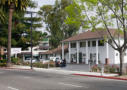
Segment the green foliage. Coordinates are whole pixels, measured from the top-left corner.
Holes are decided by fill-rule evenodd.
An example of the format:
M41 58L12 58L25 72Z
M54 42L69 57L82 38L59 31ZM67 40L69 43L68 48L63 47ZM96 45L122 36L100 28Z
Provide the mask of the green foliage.
M7 60L5 59L1 60L0 61L0 67L5 67L7 62Z
M94 65L94 67L93 65L91 69L92 71L93 72L100 72L101 70L101 68L96 65Z
M25 14L25 12L14 12L13 15L12 24L13 22L12 27L12 40L11 38L12 43L12 47L23 47L21 48L25 49L30 46L30 32L31 24L29 23L31 20L31 18L30 17L26 17ZM42 33L40 31L36 31L36 29L42 27L41 23L40 23L42 19L39 17L34 17L32 18L33 24L33 30L32 34L33 40L32 38L33 46L38 44L39 42L40 39L41 41ZM6 23L0 23L0 45L3 46L7 47L7 43L8 31L7 32L8 26L8 20L6 19L3 21ZM8 18L7 12L6 14L5 12L5 17Z
M44 63L40 62L33 63L33 67L42 68L48 68L48 66L51 67L55 67L55 63L51 61L48 63L42 64ZM28 62L23 62L23 66L24 65L30 66L30 63Z
M13 58L15 57L11 58L11 62L14 64L18 64L19 62L19 58Z
M48 64L43 64L39 62L40 63L34 63L33 65L34 67L43 68L48 68Z
M65 23L67 19L68 20L69 19L68 16L71 15L69 11L68 13L66 10L66 6L67 7L72 4L70 3L74 0L62 0L60 1L56 0L55 4L54 6L50 5L45 5L41 7L39 12L38 12L42 18L46 25L46 29L50 34L51 35L50 38L50 44L52 47L53 48L57 47L60 43L60 41L72 36L73 35L74 35L79 28L79 24L81 23L75 23L75 21L73 21L74 23L69 24ZM80 10L76 9L78 10L75 10L75 12L80 13Z
M119 67L115 65L104 65L104 73L119 73ZM92 65L92 69L91 67L92 72L101 72L101 66L95 65L93 67Z
M107 73L119 73L119 67L115 65L110 66L112 65L105 65L104 68L104 72Z
M0 10L0 23L4 23L5 17L4 12L1 8Z
M8 61L6 59L2 59L1 61L0 59L0 63L6 63Z
M8 11L10 7L11 7L15 9L16 13L17 12L25 10L28 5L28 3L31 1L29 0L0 0L0 6L3 7L2 6L7 8L3 8L4 10ZM13 7L12 6L13 4Z

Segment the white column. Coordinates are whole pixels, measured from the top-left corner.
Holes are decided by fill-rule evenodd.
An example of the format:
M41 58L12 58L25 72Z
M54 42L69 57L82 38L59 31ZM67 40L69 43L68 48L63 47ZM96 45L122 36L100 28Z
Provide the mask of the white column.
M107 42L106 44L106 57L108 60L109 56L109 46Z
M76 42L77 52L77 64L79 64L79 41Z
M86 64L88 64L88 41L86 41Z
M62 41L62 59L64 59L64 43Z
M69 42L69 63L71 63L71 42Z
M98 40L96 40L96 64L98 64Z

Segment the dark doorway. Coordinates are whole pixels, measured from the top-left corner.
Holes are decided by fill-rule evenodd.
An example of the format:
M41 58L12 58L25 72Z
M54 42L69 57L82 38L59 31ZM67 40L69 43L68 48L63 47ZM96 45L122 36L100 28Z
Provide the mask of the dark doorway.
M79 63L82 63L82 53L79 53Z

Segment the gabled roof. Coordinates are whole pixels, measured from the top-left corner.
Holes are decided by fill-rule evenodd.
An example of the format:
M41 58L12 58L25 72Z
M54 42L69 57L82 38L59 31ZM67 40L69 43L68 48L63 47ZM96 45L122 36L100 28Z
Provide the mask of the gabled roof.
M96 31L91 31L89 30L85 32L79 34L71 37L62 41L63 42L75 41L82 40L92 39L103 38L104 36L108 36L109 34L106 30L102 29L100 29ZM116 29L110 29L110 33L112 34L113 37L115 35Z
M62 51L62 47L60 46L57 47L57 48L50 50L46 52L41 52L38 54L51 54L60 53L61 55ZM64 51L66 52L68 49L68 45L64 45Z

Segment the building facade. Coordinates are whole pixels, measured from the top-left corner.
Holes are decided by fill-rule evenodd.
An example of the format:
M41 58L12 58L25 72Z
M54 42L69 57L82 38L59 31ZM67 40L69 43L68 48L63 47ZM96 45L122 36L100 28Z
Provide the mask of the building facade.
M41 52L47 52L48 51L50 47L49 46L49 38L43 38L41 42L40 40L39 43L37 46L32 47L32 51L33 59L35 60L40 61L39 54ZM25 50L21 51L22 57L23 57L23 61L31 60L31 47L28 47L27 50Z
M56 48L51 50L50 50L46 52L41 52L39 53L40 59L41 61L50 60L50 57L56 57L60 59L63 59L61 58L62 56L62 49L61 45ZM68 59L68 45L64 45L64 59Z
M107 43L109 40L110 39L105 39L108 41L104 41L104 37L108 35L108 33L102 30L103 31L96 31L94 32L88 31L74 36L62 41L62 45L64 48L64 44L67 43L68 43L69 47L68 49L69 53L67 62L70 63L78 63L76 64L83 63L88 64L89 62L90 61L91 61L96 64L102 63L103 64L109 63L110 64L119 64L120 62L119 57L119 53L115 50ZM124 59L124 63L127 63L127 54L126 56L127 50L125 53ZM112 29L110 30L112 35L114 35L116 30ZM66 57L64 55L64 49L62 49L62 58ZM120 41L122 42L122 38Z

